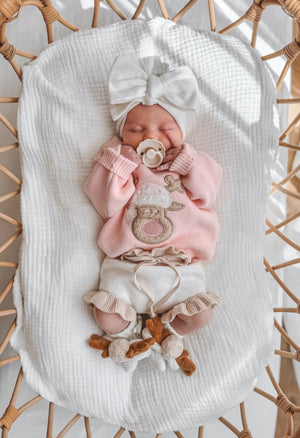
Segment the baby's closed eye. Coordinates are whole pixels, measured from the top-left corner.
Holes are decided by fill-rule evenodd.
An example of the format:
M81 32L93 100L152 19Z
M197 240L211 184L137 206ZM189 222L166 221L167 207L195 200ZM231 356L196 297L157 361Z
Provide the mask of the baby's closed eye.
M135 129L130 129L129 132L134 133L144 132L143 131L145 130L142 128L133 128Z
M170 131L174 129L174 127L169 125L163 125L159 127L160 131Z

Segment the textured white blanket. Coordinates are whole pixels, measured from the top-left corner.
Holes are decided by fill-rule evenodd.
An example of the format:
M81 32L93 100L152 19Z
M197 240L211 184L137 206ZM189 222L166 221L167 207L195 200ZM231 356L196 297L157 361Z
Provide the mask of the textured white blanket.
M14 298L18 313L17 329L11 341L14 348L19 351L26 378L35 390L49 400L86 415L99 417L107 422L138 431L156 431L177 430L203 424L217 418L243 399L254 387L256 378L268 361L272 348L272 305L269 292L268 277L263 266L264 217L268 192L271 181L270 170L275 158L278 133L275 90L257 52L235 38L205 31L197 32L161 18L145 21L129 21L74 34L53 44L36 59L23 68L24 79L18 115L23 181L21 196L23 239L20 252L20 262L14 285ZM213 319L207 327L186 337L184 342L198 368L190 379L178 371L157 372L147 359L141 361L133 374L126 373L121 367L88 347L87 340L97 329L90 312L81 297L86 291L96 289L99 282L99 266L103 257L96 244L100 220L81 188L89 173L91 161L101 145L115 133L108 109L107 74L116 55L135 53L141 60L141 65L154 73L181 65L189 65L197 76L201 95L202 111L200 116L191 116L189 123L191 133L187 140L214 158L223 166L224 176L216 207L220 223L220 234L214 259L207 267L208 287L222 297L222 305L216 309Z

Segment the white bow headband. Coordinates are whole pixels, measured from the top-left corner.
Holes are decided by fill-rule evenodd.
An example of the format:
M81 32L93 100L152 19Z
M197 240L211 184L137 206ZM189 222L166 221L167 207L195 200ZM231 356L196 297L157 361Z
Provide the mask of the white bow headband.
M148 76L144 70L138 65L119 55L115 60L110 71L108 81L108 85L111 107L111 112L113 120L117 122L117 130L121 136L126 120L128 112L141 102L144 105L153 105L157 103L170 113L174 117L181 129L184 137L185 135L184 123L186 111L197 111L199 104L199 91L197 81L191 69L186 66L179 67L158 77L152 74Z

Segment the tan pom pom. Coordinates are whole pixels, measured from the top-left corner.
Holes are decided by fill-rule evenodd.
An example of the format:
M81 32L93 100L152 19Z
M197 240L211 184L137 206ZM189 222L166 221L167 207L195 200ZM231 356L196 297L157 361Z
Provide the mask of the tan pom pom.
M123 338L121 338L115 340L111 342L108 348L109 353L109 357L113 360L118 363L123 363L129 360L128 359L125 354L127 353L130 347L128 340Z
M161 347L161 351L164 358L164 359L169 360L174 359L181 355L183 351L183 344L182 340L175 335L170 335L162 342Z

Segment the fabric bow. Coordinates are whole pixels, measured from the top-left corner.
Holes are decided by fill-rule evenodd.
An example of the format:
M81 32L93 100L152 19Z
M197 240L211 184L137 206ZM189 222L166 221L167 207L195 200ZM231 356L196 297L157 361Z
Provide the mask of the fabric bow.
M136 264L134 271L133 281L135 286L138 290L149 298L150 302L150 311L151 317L155 317L158 309L169 300L179 287L181 282L181 276L176 267L189 264L190 260L184 250L176 250L171 246L163 248L154 248L151 253L141 249L134 249L122 255L120 260L127 260ZM176 277L176 283L156 304L150 292L143 288L143 287L138 280L137 275L138 271L144 266L153 266L156 265L164 265L168 266L175 271Z
M199 91L197 81L191 69L187 66L178 67L177 69L158 76L152 74L148 76L146 72L137 64L132 62L119 55L114 62L109 75L108 85L110 98L112 119L115 121L127 114L131 109L139 103L146 105L152 105L162 103L164 107L171 105L182 111L192 110L197 111L199 103Z

